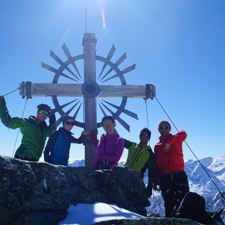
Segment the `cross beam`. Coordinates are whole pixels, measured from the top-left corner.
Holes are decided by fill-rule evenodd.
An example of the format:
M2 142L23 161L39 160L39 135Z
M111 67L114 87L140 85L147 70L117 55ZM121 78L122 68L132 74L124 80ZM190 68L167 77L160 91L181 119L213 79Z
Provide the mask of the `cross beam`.
M67 84L45 83L31 83L24 85L24 83L21 83L20 94L22 96L34 97L38 97L55 96L53 95L64 97L84 97L89 94L93 95L97 87L92 84L86 85L86 89L84 91L84 84ZM99 85L95 84L99 87L99 92L95 97L120 97L143 98L149 98L153 99L155 95L155 86L150 84L144 85L116 85L118 86L112 85Z

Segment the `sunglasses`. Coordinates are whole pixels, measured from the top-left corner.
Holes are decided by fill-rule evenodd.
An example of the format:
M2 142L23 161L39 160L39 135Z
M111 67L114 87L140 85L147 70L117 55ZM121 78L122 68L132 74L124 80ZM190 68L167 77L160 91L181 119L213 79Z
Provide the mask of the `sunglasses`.
M42 114L49 115L49 112L43 111L45 110L40 110L39 113Z
M68 125L70 125L74 126L76 124L73 122L66 121L67 126Z
M148 137L150 136L146 133L141 133L140 136L144 136Z
M160 126L159 129L169 129L171 127L167 126Z

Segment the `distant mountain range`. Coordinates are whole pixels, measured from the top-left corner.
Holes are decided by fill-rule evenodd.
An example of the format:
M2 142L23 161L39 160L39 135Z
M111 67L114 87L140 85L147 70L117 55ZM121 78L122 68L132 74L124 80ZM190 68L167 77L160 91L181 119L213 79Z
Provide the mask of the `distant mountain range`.
M195 192L199 194L205 198L206 202L206 209L214 212L218 212L225 207L225 161L225 157L219 157L214 159L210 157L206 157L199 160L205 169L204 170L200 164L197 160L191 160L185 161L185 170L187 174L189 182L190 190L191 192ZM147 209L148 214L157 213L164 217L164 203L160 192L153 191L153 195L149 200L151 204ZM68 166L75 167L84 166L86 162L82 159L70 159ZM221 195L216 187L211 180L211 177L223 195L224 199ZM148 182L147 171L144 178L145 185ZM123 166L126 161L120 161L118 166ZM225 223L225 211L221 216L221 217ZM209 173L210 177L206 174L205 170Z
M213 183L198 161L196 160L189 160L185 162L185 170L188 176L190 188L190 190L197 193L201 195L205 198L206 202L206 209L214 212L218 212L225 207L225 157L219 157L214 159L210 157L207 157L199 160L214 182ZM225 211L221 216L221 217L225 223ZM224 197L224 199L219 192L219 189ZM216 185L219 188L217 190ZM215 187L214 183L216 184Z

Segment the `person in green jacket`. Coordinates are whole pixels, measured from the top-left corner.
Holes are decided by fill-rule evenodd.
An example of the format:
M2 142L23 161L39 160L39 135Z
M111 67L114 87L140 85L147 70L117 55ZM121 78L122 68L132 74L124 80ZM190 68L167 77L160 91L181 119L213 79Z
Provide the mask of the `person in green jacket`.
M3 124L7 127L13 129L19 128L23 136L22 139L21 144L15 153L14 158L31 161L38 161L42 154L43 149L45 144L46 138L50 136L51 132L51 126L55 123L56 119L53 113L50 117L49 114L51 109L48 105L42 104L38 105L37 116L31 116L27 119L25 118L11 117L7 108L5 99L3 95L0 95L0 117ZM48 127L45 121L49 116L50 123Z
M137 143L129 141L125 139L124 140L124 147L128 149L128 155L127 160L124 166L127 166L128 168L140 173L142 179L144 178L144 174L147 168L148 170L148 183L147 188L149 192L151 198L152 192L152 186L154 178L155 168L155 156L151 148L148 144L149 141L151 136L151 132L148 128L143 128L140 132L139 139L140 137L140 143L137 144Z

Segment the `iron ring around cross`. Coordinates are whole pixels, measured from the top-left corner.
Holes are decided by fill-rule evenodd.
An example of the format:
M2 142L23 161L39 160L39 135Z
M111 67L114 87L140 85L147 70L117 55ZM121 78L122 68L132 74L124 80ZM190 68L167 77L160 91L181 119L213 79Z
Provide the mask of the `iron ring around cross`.
M100 90L99 85L94 81L91 80L84 82L81 87L81 90L84 96L88 98L93 98L97 96L99 94Z

